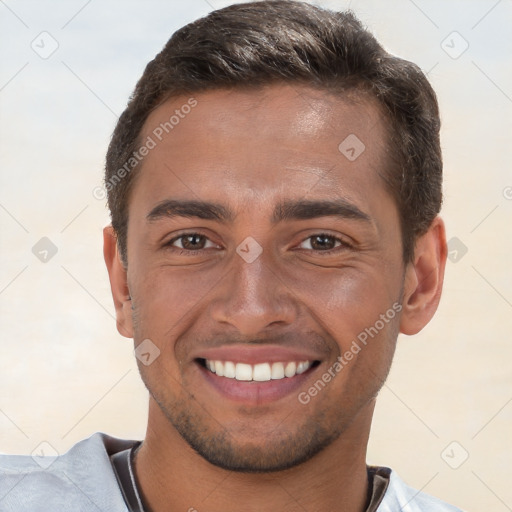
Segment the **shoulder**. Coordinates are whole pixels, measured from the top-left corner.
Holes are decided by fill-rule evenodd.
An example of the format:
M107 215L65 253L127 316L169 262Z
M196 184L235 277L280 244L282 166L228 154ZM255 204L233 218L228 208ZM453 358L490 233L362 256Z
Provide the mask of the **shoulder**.
M383 468L389 470L389 484L384 497L376 512L464 512L459 509L425 493L419 491L410 487L402 481L395 471L388 468Z
M102 433L97 433L89 438L76 444L65 454L53 457L38 457L14 455L0 455L0 510L7 512L34 512L51 510L55 512L73 510L77 512L95 509L117 512L125 512L126 508L109 457L113 453L133 446L135 441L117 439Z

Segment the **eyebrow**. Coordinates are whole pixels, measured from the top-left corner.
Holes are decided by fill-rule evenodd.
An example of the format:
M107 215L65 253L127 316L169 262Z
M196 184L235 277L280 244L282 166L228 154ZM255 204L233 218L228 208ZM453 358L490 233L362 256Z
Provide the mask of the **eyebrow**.
M220 205L215 203L191 200L164 200L156 205L147 215L146 219L150 222L166 218L180 217L197 218L208 220L215 220L223 222L232 221L234 218L233 212Z
M274 210L271 220L273 225L286 220L305 220L328 216L332 216L344 219L349 219L372 223L370 216L362 211L355 205L343 199L334 200L308 200L286 201L277 205ZM216 203L192 200L174 200L168 199L157 204L146 216L149 223L165 218L183 217L219 221L224 223L233 221L236 215L232 210Z
M304 220L327 216L332 216L344 219L350 219L368 222L371 222L369 215L360 210L357 206L343 199L338 199L334 200L310 200L286 201L276 206L272 219L273 224L286 220Z

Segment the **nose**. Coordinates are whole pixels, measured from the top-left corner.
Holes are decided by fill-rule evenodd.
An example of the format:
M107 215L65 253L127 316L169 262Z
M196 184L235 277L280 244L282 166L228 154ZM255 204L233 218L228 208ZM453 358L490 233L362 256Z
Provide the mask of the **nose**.
M234 263L227 275L223 278L216 291L216 297L210 304L213 321L223 324L228 324L235 328L239 334L249 337L256 335L269 328L279 326L283 327L292 324L298 315L298 306L292 291L286 285L276 266L266 259L262 253L255 261L248 262L237 255L234 256Z

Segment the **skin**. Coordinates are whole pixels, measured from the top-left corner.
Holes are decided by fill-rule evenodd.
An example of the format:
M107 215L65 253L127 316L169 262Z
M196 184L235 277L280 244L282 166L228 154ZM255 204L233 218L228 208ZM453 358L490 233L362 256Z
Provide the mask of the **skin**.
M415 334L429 322L439 303L446 259L444 222L437 217L426 234L417 240L412 263L403 264L398 210L381 177L386 167L386 129L377 104L372 100L334 96L302 86L274 85L257 90L216 90L195 95L198 105L146 156L129 200L128 265L123 267L112 227L104 228L104 252L116 309L118 331L138 344L148 338L160 349L160 356L148 366L138 362L141 375L151 394L147 434L135 460L135 471L145 503L152 512L198 509L211 512L233 510L330 511L363 512L367 504L366 449L376 397L389 371L398 333ZM270 345L312 349L320 362L308 375L299 391L307 391L350 347L355 338L396 304L403 308L306 406L300 403L295 392L263 404L256 397L243 403L223 398L203 377L194 357L208 347ZM364 213L367 220L318 212L315 217L271 222L276 204L296 200L325 201L342 200ZM146 216L157 205L166 199L204 201L220 204L234 213L231 220L163 216L151 221ZM190 99L184 96L166 101L152 112L144 127L141 141ZM355 134L365 145L364 153L351 162L337 148L349 134ZM250 235L264 250L251 264L242 259L235 249ZM178 239L184 233L196 233L205 237Z

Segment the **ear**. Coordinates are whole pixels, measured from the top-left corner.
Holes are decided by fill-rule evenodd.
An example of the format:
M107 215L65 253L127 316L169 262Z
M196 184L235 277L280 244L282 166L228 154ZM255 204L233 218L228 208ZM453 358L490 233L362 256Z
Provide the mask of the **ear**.
M443 220L438 216L432 223L427 232L416 241L413 261L407 264L405 275L403 305L400 327L400 332L409 335L419 333L431 319L437 309L440 300L447 256L447 250L445 228Z
M127 280L127 271L122 262L118 248L116 235L111 225L103 229L104 245L104 257L108 272L116 312L117 328L120 334L128 338L133 338L132 309L132 305Z

